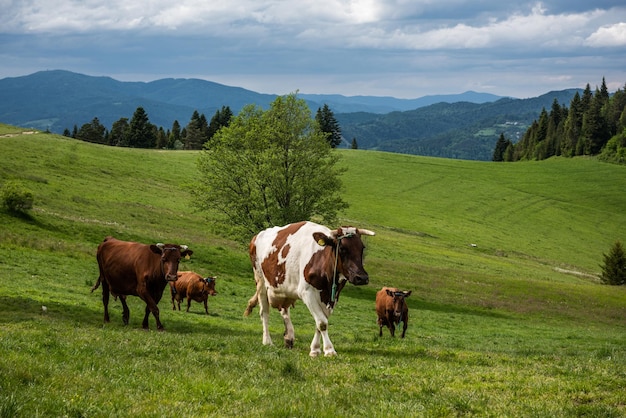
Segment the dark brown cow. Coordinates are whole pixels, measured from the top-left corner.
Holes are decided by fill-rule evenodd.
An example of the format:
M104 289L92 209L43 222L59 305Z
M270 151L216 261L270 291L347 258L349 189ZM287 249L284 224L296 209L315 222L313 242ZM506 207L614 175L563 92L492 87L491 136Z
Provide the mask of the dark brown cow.
M182 256L189 256L193 253L186 245L164 244L147 245L139 243L122 241L108 236L97 248L97 258L100 274L98 280L92 288L92 292L101 284L104 309L104 322L110 322L108 309L109 295L119 296L121 302L123 306L123 321L126 326L129 321L129 311L126 301L126 295L132 295L140 297L146 304L144 319L142 325L144 329L148 329L148 320L150 312L154 315L158 330L164 330L159 318L159 310L157 305L161 298L168 281L176 281L179 263Z
M206 314L208 314L207 300L209 295L216 296L215 285L216 277L208 277L204 278L200 275L191 271L186 271L177 273L178 280L174 282L170 282L170 290L173 309L176 310L175 300L177 303L179 312L181 300L187 298L187 313L190 309L191 301L203 302Z
M376 295L376 311L378 316L379 336L382 336L382 330L383 326L388 326L392 338L395 333L395 326L402 322L403 326L402 338L404 339L408 324L408 307L404 298L411 296L411 291L401 291L397 288L383 287Z

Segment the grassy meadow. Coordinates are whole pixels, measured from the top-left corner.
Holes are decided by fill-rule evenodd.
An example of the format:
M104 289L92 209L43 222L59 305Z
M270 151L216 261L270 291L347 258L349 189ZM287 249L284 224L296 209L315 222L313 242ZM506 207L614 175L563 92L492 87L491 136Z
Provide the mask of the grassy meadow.
M36 198L28 217L0 213L0 417L196 417L219 416L282 417L438 417L461 416L502 417L625 417L626 408L626 288L601 285L597 277L603 256L617 239L626 242L626 168L587 158L505 164L432 158L356 150L341 150L345 195L351 207L342 214L341 223L365 227L378 233L366 239L365 269L370 273L370 285L346 287L331 319L329 332L339 356L311 359L308 354L315 323L302 302L291 311L297 337L292 351L282 347L282 320L275 310L270 317L274 347L261 346L262 330L257 308L247 319L242 314L255 288L245 246L209 229L202 215L189 206L188 186L195 182L197 152L112 148L42 133L23 133L21 129L0 124L0 183L18 179ZM193 301L190 313L172 310L168 290L159 305L165 332L158 332L151 316L149 332L141 329L145 303L129 296L130 324L123 327L120 302L110 301L111 322L104 325L101 292L89 292L99 273L95 257L97 244L107 235L146 243L165 242L188 244L195 254L179 268L217 276L217 296L209 300L209 316ZM374 308L375 291L386 284L414 291L408 300L410 319L406 339L391 338L387 329L379 339Z

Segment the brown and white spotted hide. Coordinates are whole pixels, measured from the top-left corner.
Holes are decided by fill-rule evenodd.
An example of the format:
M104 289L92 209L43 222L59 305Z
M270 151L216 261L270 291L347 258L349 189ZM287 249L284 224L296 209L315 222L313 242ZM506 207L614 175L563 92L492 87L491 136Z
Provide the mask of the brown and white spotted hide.
M336 352L328 335L328 319L346 282L356 285L368 284L369 277L363 266L363 235L375 235L372 231L351 227L341 227L334 230L312 222L300 222L280 227L273 227L260 232L251 240L249 252L256 283L256 292L249 302L244 315L248 315L256 305L260 303L260 314L263 326L263 344L273 344L269 332L269 310L270 306L279 310L282 316L285 328L284 339L286 347L292 347L295 338L293 326L290 317L290 309L297 300L302 300L309 310L316 323L316 330L310 348L310 356L315 357L322 353L321 340L325 356L334 356Z

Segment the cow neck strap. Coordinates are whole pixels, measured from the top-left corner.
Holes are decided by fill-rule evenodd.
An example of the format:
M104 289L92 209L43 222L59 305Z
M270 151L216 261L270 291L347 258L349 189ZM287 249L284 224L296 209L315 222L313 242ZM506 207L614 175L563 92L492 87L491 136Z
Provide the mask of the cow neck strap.
M329 304L332 309L337 301L337 294L338 278L337 271L339 255L339 249L342 239L351 237L355 234L350 233L337 237L337 244L335 250L335 259L331 291L331 301Z

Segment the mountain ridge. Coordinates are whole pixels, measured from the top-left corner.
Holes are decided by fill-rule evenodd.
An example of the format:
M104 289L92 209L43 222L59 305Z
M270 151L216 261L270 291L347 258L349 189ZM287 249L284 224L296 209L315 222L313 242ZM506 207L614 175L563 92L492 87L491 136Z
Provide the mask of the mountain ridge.
M337 94L298 94L314 112L325 104L330 107L340 124L344 138L342 146L350 146L354 139L360 148L412 154L468 159L489 160L499 135L504 134L515 142L525 128L556 100L567 107L578 88L546 93L535 98L519 99L471 91L459 94L429 95L414 99L402 99L386 96L345 96ZM119 81L107 76L91 76L63 70L47 70L24 76L0 79L0 122L18 126L59 133L90 122L95 118L108 129L121 118L131 118L138 107L143 107L151 123L169 130L175 120L182 126L186 126L195 110L209 119L223 106L229 106L236 115L247 104L254 104L266 109L279 95L265 94L195 78L167 78L146 82Z

